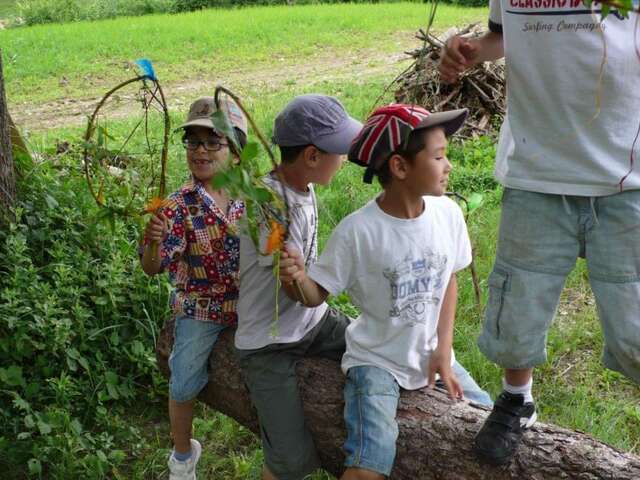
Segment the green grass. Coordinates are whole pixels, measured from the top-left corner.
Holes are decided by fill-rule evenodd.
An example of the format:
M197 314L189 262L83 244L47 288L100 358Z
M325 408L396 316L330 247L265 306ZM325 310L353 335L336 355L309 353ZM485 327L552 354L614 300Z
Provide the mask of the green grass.
M16 0L0 0L0 19L6 18L16 13Z
M214 84L225 78L225 72L246 72L248 77L257 68L282 64L284 69L291 61L303 62L317 56L336 52L369 49L397 54L397 37L426 26L428 5L412 3L315 5L291 7L258 7L230 10L207 10L183 14L120 18L111 20L8 29L0 32L8 99L13 102L41 100L100 91L100 87L112 86L134 75L130 61L146 56L152 60L161 81L191 81L197 78L207 78ZM482 20L486 15L486 9L472 9L440 5L435 28L444 29L456 24ZM63 88L59 84L63 76L69 84Z

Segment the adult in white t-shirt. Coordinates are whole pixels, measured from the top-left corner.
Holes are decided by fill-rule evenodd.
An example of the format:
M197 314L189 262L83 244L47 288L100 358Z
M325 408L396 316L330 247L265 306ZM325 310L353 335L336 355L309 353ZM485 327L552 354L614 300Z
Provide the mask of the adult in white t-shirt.
M322 304L328 295L346 291L362 314L347 327L342 368L347 377L345 388L345 418L347 437L344 445L346 470L343 479L380 479L390 474L394 463L398 428L395 418L401 388L414 390L436 382L436 374L453 398L464 396L480 404L493 405L490 398L455 359L452 348L457 289L455 274L471 262L471 248L463 216L456 203L444 196L451 165L446 157L447 136L453 134L465 120L468 111L462 110L432 114L417 106L396 104L376 109L350 147L349 159L367 168L364 180L370 182L376 174L385 191L359 210L343 219L331 236L319 260L305 271L303 256L293 248L284 253L280 268L283 285L290 297L302 300L290 282L297 280L303 291L306 305Z
M579 0L491 0L489 32L478 39L450 38L444 48L440 69L443 81L454 82L463 71L483 61L505 57L507 86L507 112L500 134L495 173L505 190L495 266L489 280L489 300L479 346L485 355L505 369L504 390L475 441L475 451L483 461L501 465L511 460L524 430L536 421L532 392L532 369L546 360L546 338L567 274L574 268L577 257L586 258L605 338L603 364L640 383L640 178L636 158L640 150L640 88L640 57L634 45L639 14L631 12L627 18L615 9L603 20L597 2L591 11Z

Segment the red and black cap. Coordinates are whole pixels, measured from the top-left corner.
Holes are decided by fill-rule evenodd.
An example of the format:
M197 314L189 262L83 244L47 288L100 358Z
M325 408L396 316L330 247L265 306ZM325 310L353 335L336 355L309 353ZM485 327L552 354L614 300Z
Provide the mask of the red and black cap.
M463 124L468 115L468 109L462 109L432 113L421 107L415 105L401 104L392 104L377 109L371 115L356 138L352 142L348 155L349 160L367 168L363 179L364 183L371 183L375 172L382 166L383 162L405 142L412 131L437 126L442 126L447 136L454 134Z

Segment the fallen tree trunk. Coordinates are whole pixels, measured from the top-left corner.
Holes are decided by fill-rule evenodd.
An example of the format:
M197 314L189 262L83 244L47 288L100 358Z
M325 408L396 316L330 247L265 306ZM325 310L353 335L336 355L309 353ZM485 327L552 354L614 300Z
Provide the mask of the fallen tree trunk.
M472 440L488 413L487 409L464 402L452 403L443 391L424 389L417 391L402 391L397 417L400 429L395 466L390 478L407 480L432 479L461 480L481 479L492 480L514 479L521 480L575 479L586 480L604 479L617 480L640 480L640 458L621 452L598 441L586 434L538 423L525 437L514 460L506 467L494 467L478 464L471 451ZM337 362L314 358L300 362L297 372L308 423L325 469L335 475L341 474L343 457L341 447L345 437L342 391L345 382ZM233 353L233 332L228 331L221 335L212 353L210 378L214 380L206 386L200 396L201 400L213 408L234 419L254 432L258 432L258 421ZM168 375L167 362L173 340L173 322L167 322L160 336L156 350L159 366L164 374Z

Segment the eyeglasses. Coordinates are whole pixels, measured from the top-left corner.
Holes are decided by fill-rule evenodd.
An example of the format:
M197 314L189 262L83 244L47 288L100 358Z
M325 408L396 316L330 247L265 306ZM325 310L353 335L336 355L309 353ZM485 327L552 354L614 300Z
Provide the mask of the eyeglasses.
M213 139L201 140L193 138L185 138L183 141L183 145L186 150L194 151L198 149L201 144L208 151L217 151L228 145L227 143L223 143L217 139Z

